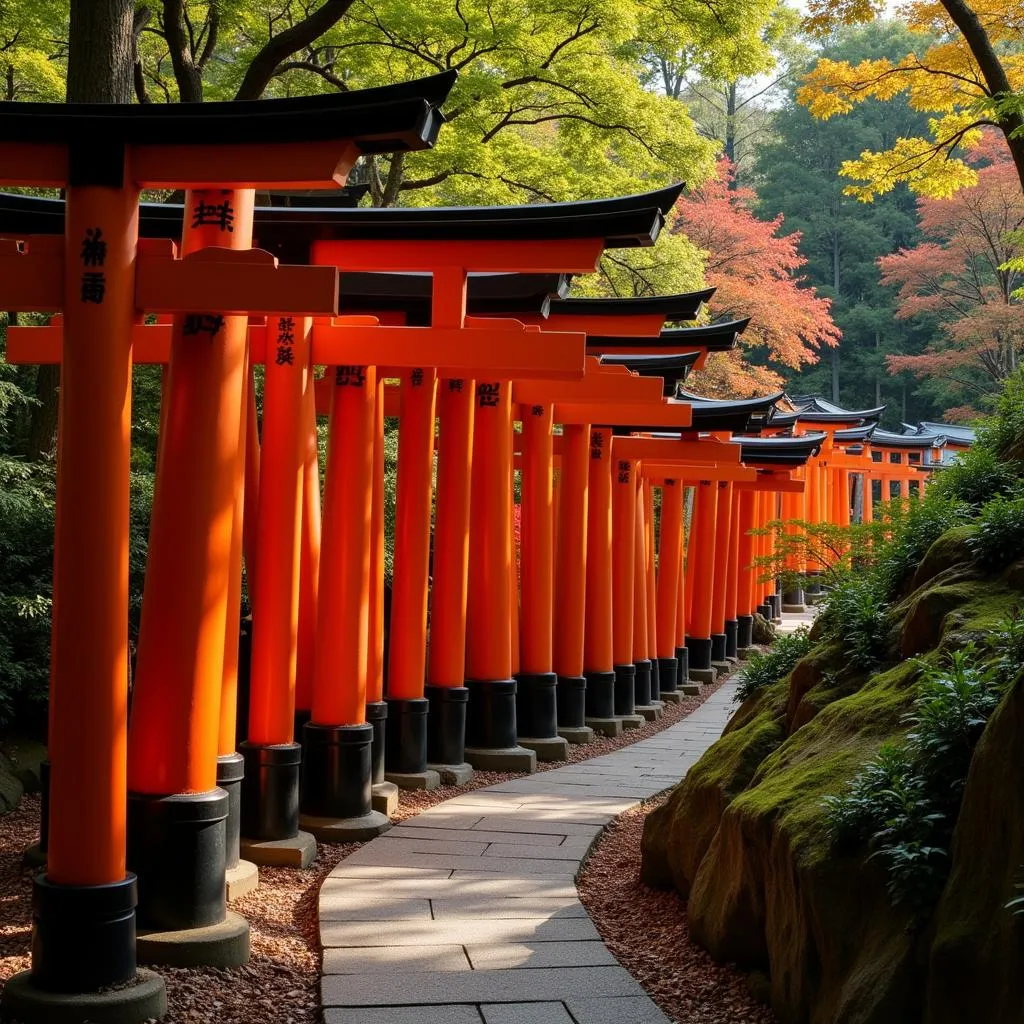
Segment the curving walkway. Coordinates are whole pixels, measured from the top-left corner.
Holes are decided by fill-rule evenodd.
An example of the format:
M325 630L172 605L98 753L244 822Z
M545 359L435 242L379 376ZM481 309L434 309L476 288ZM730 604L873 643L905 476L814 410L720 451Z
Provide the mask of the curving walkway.
M632 805L675 784L720 734L731 712L735 682L730 680L691 715L663 732L608 755L510 781L453 798L397 826L342 861L323 883L319 904L323 957L322 1000L326 1024L665 1024L669 1021L604 945L577 896L574 879L590 847L607 823Z

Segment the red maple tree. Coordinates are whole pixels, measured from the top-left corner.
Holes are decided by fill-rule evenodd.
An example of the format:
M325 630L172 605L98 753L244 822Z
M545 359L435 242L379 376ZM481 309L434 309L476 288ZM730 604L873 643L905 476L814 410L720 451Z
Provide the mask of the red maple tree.
M1024 244L1018 233L1024 225L1024 198L1013 162L1003 139L991 132L982 145L971 152L972 162L979 164L977 186L963 189L947 199L920 198L917 205L924 242L879 259L882 283L896 287L899 318L934 316L941 329L920 355L889 355L886 362L892 372L909 371L919 378L940 378L971 398L998 392L1002 381L1019 366L1024 339L1024 311L1014 293L1023 284L1021 272L1003 267L1024 255ZM970 405L955 411L970 415Z
M714 320L752 318L741 338L741 347L733 352L711 356L704 371L693 376L687 384L702 393L714 396L744 397L765 392L782 385L783 378L771 363L792 369L817 361L820 347L836 345L841 334L830 316L831 300L817 295L814 288L806 285L799 272L808 260L799 253L800 232L781 234L783 215L767 221L756 218L751 210L757 194L750 188L729 188L734 169L727 159L719 162L717 177L679 199L675 227L706 253L705 283L717 289L709 307ZM769 365L752 365L745 356L752 349L767 350Z

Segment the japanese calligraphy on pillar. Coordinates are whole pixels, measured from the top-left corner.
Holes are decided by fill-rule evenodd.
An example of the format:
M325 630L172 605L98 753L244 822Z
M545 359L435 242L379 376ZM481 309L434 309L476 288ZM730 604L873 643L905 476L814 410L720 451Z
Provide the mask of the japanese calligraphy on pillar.
M422 387L425 379L423 368L418 367L413 369L410 374L410 383L412 387Z
M540 417L544 415L544 407L541 405L531 405L531 416L536 417Z
M295 323L293 317L279 317L277 324L277 342L275 362L278 366L289 365L294 365L295 361L294 349L295 335Z
M460 393L463 391L464 383L464 379L448 379L447 384L449 392Z
M335 371L335 384L339 387L363 387L366 382L366 366L348 365L338 365Z
M229 199L225 199L219 203L206 201L206 194L200 194L196 200L192 212L192 227L212 226L226 232L233 233L235 215L233 207Z
M627 460L619 460L617 464L617 479L619 484L629 484L631 477L631 462Z
M80 287L80 298L83 303L103 304L106 292L106 278L104 269L107 255L107 245L100 227L86 229L80 253L83 270Z
M477 394L478 404L479 408L497 407L499 403L500 391L500 382L494 382L492 383L480 383L477 387Z
M594 460L599 460L604 457L605 447L605 434L602 430L596 429L591 430L590 447L590 457Z

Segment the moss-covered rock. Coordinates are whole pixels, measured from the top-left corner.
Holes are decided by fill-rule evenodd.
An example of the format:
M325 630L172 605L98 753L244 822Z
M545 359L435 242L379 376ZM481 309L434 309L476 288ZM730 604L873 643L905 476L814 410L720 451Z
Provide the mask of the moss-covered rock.
M663 808L650 816L644 838L644 875L687 896L689 930L717 959L734 960L768 978L772 1005L784 1024L1024 1024L1024 915L1014 918L1004 908L1024 873L1024 679L989 724L974 759L952 853L953 870L932 928L891 903L882 864L861 850L838 850L828 832L824 796L839 793L884 743L902 739L923 662L936 662L944 653L991 633L1024 598L1008 571L997 579L983 579L963 555L966 532L958 527L934 545L917 573L922 583L894 610L891 655L898 663L867 677L849 668L842 642L823 641L783 680L741 706L722 739L705 754Z
M40 765L47 755L45 746L37 741L13 738L0 742L0 814L4 814L16 808L25 792L38 792L40 788Z
M972 564L972 554L969 546L969 540L976 532L976 526L964 525L949 530L937 539L929 548L913 576L911 587L916 590L929 583L937 576L948 569Z
M951 872L935 918L935 937L930 953L925 1024L1020 1024L1024 1019L1024 914L1013 915L1005 905L1018 894L1014 886L1024 880L1024 786L1020 785L1024 768L1024 678L1020 676L989 722L973 757L953 842Z
M748 785L758 766L785 738L786 683L781 682L759 692L740 706L723 736L690 771L664 804L652 812L645 821L642 839L641 880L654 888L676 888L683 896L688 895L693 878L716 832L726 804Z

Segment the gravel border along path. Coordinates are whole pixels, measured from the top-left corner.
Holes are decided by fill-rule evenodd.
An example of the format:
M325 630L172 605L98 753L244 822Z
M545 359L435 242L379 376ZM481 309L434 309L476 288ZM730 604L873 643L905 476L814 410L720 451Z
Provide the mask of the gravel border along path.
M322 845L309 870L262 868L258 890L230 904L251 921L252 955L249 965L230 969L160 969L167 982L170 1010L165 1024L318 1024L320 966L317 903L321 883L333 868L362 844ZM21 852L38 838L39 797L26 797L18 810L0 818L0 983L30 965L31 873L21 868ZM664 718L615 738L599 737L590 745L570 747L569 761L539 764L541 772L606 754L657 734L690 714L722 685L724 678L695 697L684 697L678 705L666 704ZM468 787L441 787L431 793L403 792L394 821L399 822L458 795L522 776L515 773L477 772ZM658 894L658 900L673 901L670 894ZM719 1018L694 1017L703 1024ZM634 969L624 952L624 963Z

